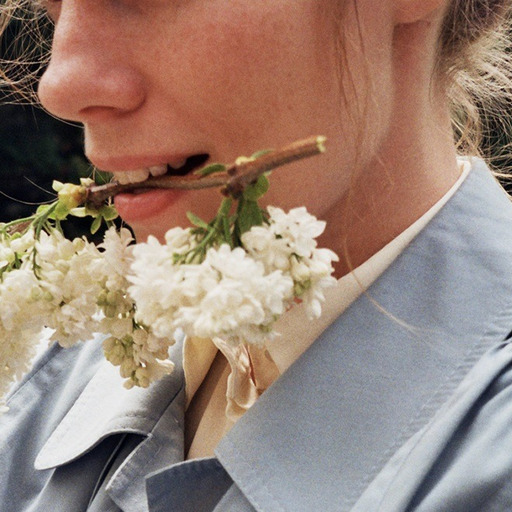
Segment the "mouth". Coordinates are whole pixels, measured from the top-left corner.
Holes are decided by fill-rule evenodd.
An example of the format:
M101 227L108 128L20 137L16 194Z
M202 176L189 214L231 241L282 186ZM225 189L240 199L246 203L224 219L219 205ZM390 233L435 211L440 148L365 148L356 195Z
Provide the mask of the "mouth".
M121 185L142 184L148 181L148 185L156 180L165 179L166 176L172 176L183 177L192 173L204 165L208 160L210 155L205 153L201 153L190 156L184 160L174 162L161 164L139 169L123 171L117 171L111 173L114 181L116 181ZM138 188L133 190L133 193L142 193L148 189Z

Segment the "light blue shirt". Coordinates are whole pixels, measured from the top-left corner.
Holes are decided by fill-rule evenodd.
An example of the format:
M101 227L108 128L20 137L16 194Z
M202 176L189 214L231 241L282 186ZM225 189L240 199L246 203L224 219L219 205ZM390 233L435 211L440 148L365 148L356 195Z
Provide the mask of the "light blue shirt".
M101 339L69 349L52 348L11 396L9 413L0 418L0 500L2 512L117 512L255 512L345 511L360 512L504 512L512 509L512 347L507 340L512 328L512 205L482 163L478 163L455 195L365 294L352 304L266 392L217 447L215 458L183 462L184 387L181 369L147 390L123 390L115 371L100 361ZM180 361L181 343L173 346L172 360Z

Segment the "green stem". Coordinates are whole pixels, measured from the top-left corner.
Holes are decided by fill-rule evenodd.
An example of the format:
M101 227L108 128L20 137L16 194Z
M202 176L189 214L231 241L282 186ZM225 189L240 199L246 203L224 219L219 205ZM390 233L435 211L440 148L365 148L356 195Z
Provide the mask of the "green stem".
M224 198L220 206L216 216L214 223L206 235L201 241L196 248L201 250L207 247L212 240L220 233L222 233L223 222L224 223L223 219L228 216L231 208L232 202L231 198Z
M209 247L214 245L216 239L220 238L223 242L227 243L232 247L233 243L229 229L226 229L226 223L229 224L229 215L232 205L233 200L227 196L222 201L215 218L212 222L205 234L196 247L185 254L177 258L177 262L192 263L198 254L203 258Z
M35 236L36 240L39 239L40 233L45 227L50 217L56 209L59 203L55 202L39 216L37 216L34 220L35 232Z
M228 197L223 199L219 208L217 215L217 219L228 216L230 212L232 204L232 199Z

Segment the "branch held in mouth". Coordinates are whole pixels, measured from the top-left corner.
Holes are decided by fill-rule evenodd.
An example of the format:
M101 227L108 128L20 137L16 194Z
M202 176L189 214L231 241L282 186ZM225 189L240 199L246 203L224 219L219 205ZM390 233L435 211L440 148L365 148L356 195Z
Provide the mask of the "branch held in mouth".
M239 197L248 185L254 182L263 174L286 164L323 153L325 149L326 138L322 136L315 136L295 142L281 149L263 153L259 157L240 158L233 164L226 166L221 166L213 173L203 172L203 168L194 173L184 176L167 175L149 178L143 182L137 183L121 184L116 181L103 185L89 187L87 193L86 204L98 209L109 198L121 193L134 191L138 189L174 189L195 190L208 188L221 187L224 195L235 198Z

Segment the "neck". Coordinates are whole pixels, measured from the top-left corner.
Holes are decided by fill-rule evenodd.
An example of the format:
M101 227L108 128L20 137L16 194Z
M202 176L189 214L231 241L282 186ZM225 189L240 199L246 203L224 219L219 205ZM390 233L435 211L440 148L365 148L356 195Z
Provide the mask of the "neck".
M386 133L373 157L356 169L351 188L342 203L331 209L325 217L328 228L321 243L337 252L341 259L335 272L339 278L361 264L392 240L420 217L446 193L459 177L449 111L444 91L434 91L424 69L417 69L420 58L414 58L410 43L416 37L425 37L421 26L411 35L411 28L399 29L396 37L395 74L397 78ZM401 58L402 41L407 47L406 58ZM424 47L420 42L418 49Z
M416 158L404 158L398 162L383 160L373 162L357 180L346 199L342 209L331 210L326 217L328 229L322 244L333 249L341 257L335 271L336 277L341 277L361 264L389 243L433 206L451 187L459 177L460 171L457 165L455 152L448 151L444 154L436 152L429 154L417 154Z

